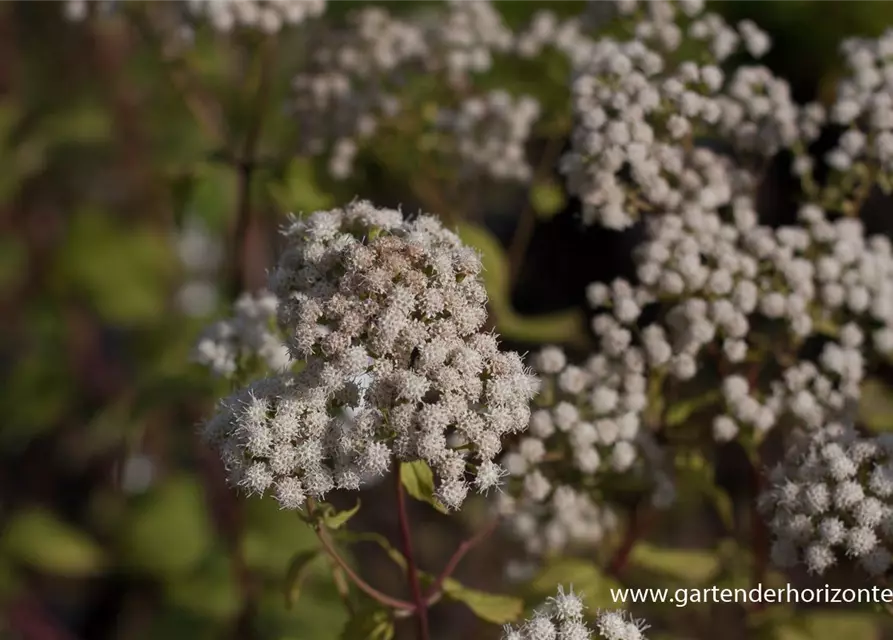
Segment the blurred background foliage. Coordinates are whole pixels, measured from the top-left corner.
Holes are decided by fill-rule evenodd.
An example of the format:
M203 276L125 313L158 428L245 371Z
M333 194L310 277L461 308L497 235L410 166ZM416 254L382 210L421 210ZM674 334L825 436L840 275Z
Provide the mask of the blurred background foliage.
M530 190L489 184L459 185L454 167L441 163L434 142L395 132L362 151L356 175L340 183L328 177L324 163L294 154L299 133L288 115L289 80L306 55L300 33L285 33L273 40L247 34L227 38L199 29L194 48L168 53L149 25L116 17L82 23L66 22L61 2L7 2L0 4L0 293L2 323L0 407L0 632L13 639L228 638L286 640L339 638L346 619L326 564L318 561L285 588L289 562L318 543L304 522L269 501L239 498L224 486L218 462L196 442L195 427L225 388L190 364L190 348L198 330L227 309L237 291L261 287L276 250L276 231L288 212L307 212L344 203L357 195L384 205L437 212L484 256L493 323L512 346L527 350L540 343L558 342L582 349L589 344L584 313L584 286L627 271L635 235L580 230L554 165L567 136L565 70L557 61L500 61L484 83L535 94L549 113L529 147L543 168ZM837 46L846 35L878 35L893 22L893 2L717 2L714 7L731 19L751 18L769 31L776 44L766 63L791 82L798 100L826 97L839 70ZM875 613L805 613L782 607L742 620L713 606L658 611L679 632L658 638L770 637L787 640L831 637L880 638ZM724 541L713 552L672 550L644 544L636 547L630 565L655 585L747 584L747 557ZM591 560L564 559L548 567L528 587L530 602L568 581L586 593L593 607L611 606L607 578ZM736 508L725 494L711 494L673 521L660 523L658 540L688 547L694 531L732 530ZM416 504L423 566L441 566L455 544L485 517L473 510L452 522ZM499 576L510 547L495 538L457 573L463 583L499 592L512 589ZM436 608L432 622L439 638L495 637L495 627L478 623L459 605ZM355 546L355 557L374 582L400 594L402 577L366 543ZM389 498L372 489L357 526L394 536ZM516 26L546 5L561 15L579 13L584 2L502 2L497 7ZM873 389L872 427L893 427L888 391ZM422 120L427 107L451 98L422 81L412 87ZM331 2L325 20L338 21L363 2ZM688 467L694 488L705 486L702 462ZM416 10L421 3L389 2L392 12Z

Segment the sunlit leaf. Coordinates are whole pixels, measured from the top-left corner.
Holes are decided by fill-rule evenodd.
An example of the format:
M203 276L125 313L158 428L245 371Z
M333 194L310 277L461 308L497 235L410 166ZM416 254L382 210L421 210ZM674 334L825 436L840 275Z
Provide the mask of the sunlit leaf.
M577 344L586 342L585 319L583 313L576 309L554 313L535 316L522 316L513 309L510 302L508 260L502 247L494 236L487 230L477 225L463 223L458 226L458 232L464 243L478 250L481 254L484 269L483 278L489 298L489 304L498 331L503 338L525 342L538 343Z
M427 463L421 460L411 462L401 462L400 467L400 479L407 492L415 499L429 504L442 513L449 514L448 510L434 497L434 482L433 473Z
M545 596L553 594L557 585L571 585L575 591L584 595L587 605L593 608L615 608L619 606L611 595L611 590L622 588L621 584L607 574L597 565L584 559L569 557L560 557L549 561L529 585L539 600Z
M468 588L453 579L446 579L443 584L444 595L451 599L464 603L481 619L494 624L505 624L517 620L523 612L524 608L523 600L512 596L488 593Z
M713 551L703 550L674 549L655 546L645 542L640 542L633 549L630 555L630 564L653 573L661 575L683 583L702 583L715 575L719 567L719 560Z
M323 512L323 522L325 526L331 529L339 529L352 517L360 510L361 502L358 500L356 505L350 509L338 512L331 508Z

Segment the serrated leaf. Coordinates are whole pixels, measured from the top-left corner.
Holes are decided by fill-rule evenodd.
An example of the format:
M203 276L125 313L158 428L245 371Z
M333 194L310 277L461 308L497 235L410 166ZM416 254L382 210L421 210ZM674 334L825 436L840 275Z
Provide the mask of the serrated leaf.
M888 431L893 429L893 391L881 381L872 378L867 380L863 383L859 403L859 420L874 431Z
M468 588L453 579L446 579L443 584L443 591L445 596L453 600L461 602L467 606L481 619L494 624L505 624L517 620L523 612L525 606L522 599L512 596L488 593Z
M344 525L351 517L357 513L362 503L358 500L356 505L350 509L338 512L332 509L328 509L323 512L323 522L326 527L330 529L338 529Z
M395 633L394 623L387 611L379 608L367 609L358 612L350 618L344 627L340 636L342 640L393 640Z
M316 550L300 552L294 556L289 565L285 580L285 597L286 607L292 608L299 599L303 583L308 574L313 562L320 556L320 552Z
M531 205L539 218L547 219L551 218L562 210L566 203L566 197L561 187L553 181L542 181L533 186L530 193Z
M554 593L556 586L560 584L572 586L576 592L584 596L588 606L592 608L616 608L618 604L611 595L611 590L622 588L621 584L607 574L596 564L577 558L556 558L548 563L532 581L529 586L540 601L544 595L550 595Z
M399 471L401 482L409 495L418 500L429 504L442 513L446 514L450 512L434 497L434 480L433 473L429 466L422 459L412 462L401 462Z
M8 523L0 545L7 555L16 561L45 572L68 577L82 577L94 575L102 570L105 564L105 559L101 549L87 534L60 520L51 512L37 507L14 514Z
M630 564L653 573L662 575L677 581L687 583L701 583L713 577L719 568L719 560L713 551L677 549L658 547L641 541L635 546L630 555Z

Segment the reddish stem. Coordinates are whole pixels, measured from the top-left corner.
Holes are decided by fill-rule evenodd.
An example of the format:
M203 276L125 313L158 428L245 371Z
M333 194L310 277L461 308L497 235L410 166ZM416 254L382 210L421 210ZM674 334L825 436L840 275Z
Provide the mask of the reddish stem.
M320 524L314 528L320 542L329 556L344 572L354 585L375 601L385 606L404 611L414 611L415 606L408 602L393 598L379 591L364 581L340 555L324 524ZM313 500L308 500L308 512L312 517L315 507Z
M632 552L636 544L646 533L651 523L651 518L646 516L640 512L638 507L633 512L629 523L620 546L616 551L609 564L608 571L611 576L618 577L625 570Z
M462 542L452 555L443 569L429 589L427 601L429 605L440 595L444 581L451 576L465 555L490 535L496 528L499 522L499 518L495 518L486 527L470 538Z
M415 562L412 544L410 527L402 481L399 473L395 473L399 520L402 544L402 550L407 562L407 575L411 590L418 623L418 640L429 640L428 620L427 611L428 605L423 596L417 567Z

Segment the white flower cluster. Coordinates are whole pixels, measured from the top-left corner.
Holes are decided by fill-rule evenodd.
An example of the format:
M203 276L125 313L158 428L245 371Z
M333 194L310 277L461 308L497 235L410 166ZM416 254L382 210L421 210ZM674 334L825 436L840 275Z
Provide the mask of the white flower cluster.
M525 368L518 354L499 351L496 337L483 331L486 295L478 276L481 266L479 257L433 217L424 214L405 222L400 211L376 208L365 202L354 202L343 209L319 212L297 221L284 231L289 243L270 279L273 291L280 297L279 320L293 358L307 362L299 376L262 384L263 390L250 389L225 402L213 428L214 440L233 443L243 457L231 462L236 481L259 491L263 486L287 484L287 495L295 495L297 481L305 494L320 497L330 488L357 489L367 466L355 462L372 446L381 455L404 461L423 460L437 472L437 498L450 509L460 508L472 484L481 493L499 485L504 472L493 460L501 452L503 436L524 429L530 416L529 403L539 383ZM313 464L335 479L311 483L290 473L290 463L274 468L272 456L313 449ZM285 422L301 424L300 430L277 426L282 411ZM243 439L251 437L268 443L256 450ZM255 468L259 484L240 476ZM266 409L251 412L250 407L259 403Z
M492 67L493 53L510 52L514 43L514 35L491 0L447 0L447 15L442 17L436 14L420 16L420 21L428 31L434 57L430 63L433 68L446 70L449 83L458 88L465 84L470 74L488 71Z
M810 572L821 574L840 561L853 561L874 577L885 574L893 563L893 509L890 504L893 497L893 440L888 434L872 437L859 436L855 431L840 424L831 424L794 446L784 463L775 468L770 475L771 488L761 496L760 505L766 514L775 538L771 553L773 562L783 568L804 564Z
M663 371L682 382L695 378L706 362L715 363L722 378L722 395L729 415L717 416L713 429L717 440L731 440L745 424L760 433L772 428L785 413L814 428L845 415L857 400L868 357L889 354L893 341L893 254L889 240L880 236L866 238L861 222L847 217L831 222L820 208L809 204L801 209L799 226L774 228L758 225L752 203L744 196L735 198L728 217L690 206L683 215L667 214L648 220L648 238L636 251L638 286L617 280L611 287L597 282L588 289L592 306L611 310L595 317L593 327L600 340L602 356L621 355L627 362L622 369L610 368L611 375L622 375L632 364L645 377ZM800 353L808 338L830 335L836 336L822 348L814 363ZM643 306L654 303L660 308L657 320L644 327L639 326Z
M216 376L231 377L252 358L257 358L269 372L285 371L292 364L289 352L276 328L276 322L278 302L276 296L266 291L262 291L254 295L247 293L241 295L234 305L234 317L216 322L206 329L199 338L193 352L193 360L206 367Z
M533 125L540 112L539 103L529 95L515 99L506 91L494 90L481 97L475 96L465 99L457 110L443 109L438 114L439 129L449 133L465 172L474 175L486 174L496 179L527 181L531 178L532 169L527 161L525 147Z
M701 14L701 2L681 3L682 15L670 1L647 2L648 15L635 23L631 39L622 42L606 37L592 44L587 54L578 58L572 83L572 102L575 119L571 151L561 160L569 190L582 200L584 222L596 222L612 230L632 226L643 211L680 211L691 202L713 207L729 204L730 192L729 162L714 151L697 145L697 138L709 133L731 141L741 151L767 157L801 139L800 112L791 99L789 86L762 67L740 67L728 81L718 65L743 44L755 55L765 52L767 37L748 21L740 24L736 33L715 14ZM674 62L683 32L677 21L687 23L687 33L693 41L705 41L705 50L679 63Z
M405 18L396 18L380 7L365 8L351 14L344 29L321 30L312 46L312 66L295 76L293 110L301 126L303 151L319 155L331 147L328 170L335 179L343 179L351 174L360 143L374 134L382 119L391 118L400 112L399 91L415 78L422 78L428 73L444 73L447 84L453 89L466 85L469 74L487 71L492 64L492 52L510 50L514 37L489 1L452 0L446 4L446 14L418 12Z
M255 29L273 35L288 26L296 26L312 18L319 17L324 12L327 0L182 0L178 3L166 3L176 9L180 17L178 26L171 30L182 36L188 37L191 32L189 17L203 19L216 31L227 33L239 28ZM90 5L94 5L96 12L109 12L119 0L66 0L64 12L68 19L74 21L84 20L89 14Z
M329 160L329 170L333 177L340 179L350 176L359 142L374 134L380 118L395 116L399 110L398 90L409 67L420 66L428 54L430 46L423 32L415 24L392 17L383 8L371 7L349 14L346 29L332 32L325 30L318 34L319 42L314 44L310 68L296 75L293 80L294 95L293 110L301 129L301 143L305 152L320 154L332 143L332 154Z
M506 514L509 527L525 544L529 553L557 552L569 544L595 544L618 523L615 514L606 506L597 504L580 489L593 486L607 474L621 474L630 471L639 458L638 445L642 415L647 403L644 362L637 350L618 343L616 348L591 357L583 367L568 363L564 352L556 347L546 347L533 358L534 369L541 375L542 387L527 432L506 454L503 463L511 476L519 482L517 497L501 496L500 510Z
M327 0L186 0L189 12L197 17L204 17L216 31L229 32L237 28L246 28L257 29L269 34L275 34L285 27L299 25L310 19L318 17L325 11Z
M572 65L578 65L590 58L596 42L586 33L588 26L585 16L568 18L561 20L550 10L540 10L533 17L527 28L519 32L515 39L515 51L518 56L525 59L535 58L548 48L555 49L568 59Z
M642 620L632 619L625 611L601 611L597 614L593 630L586 622L584 618L585 605L580 594L575 594L571 587L566 594L563 587L559 586L556 595L549 598L544 606L518 628L506 626L501 640L646 640L645 632L648 627Z
M854 38L844 42L841 48L851 75L838 84L836 100L829 112L830 121L848 128L835 146L825 157L826 162L835 170L846 173L859 163L868 163L878 168L889 177L893 172L893 30L888 30L880 38L873 40Z

